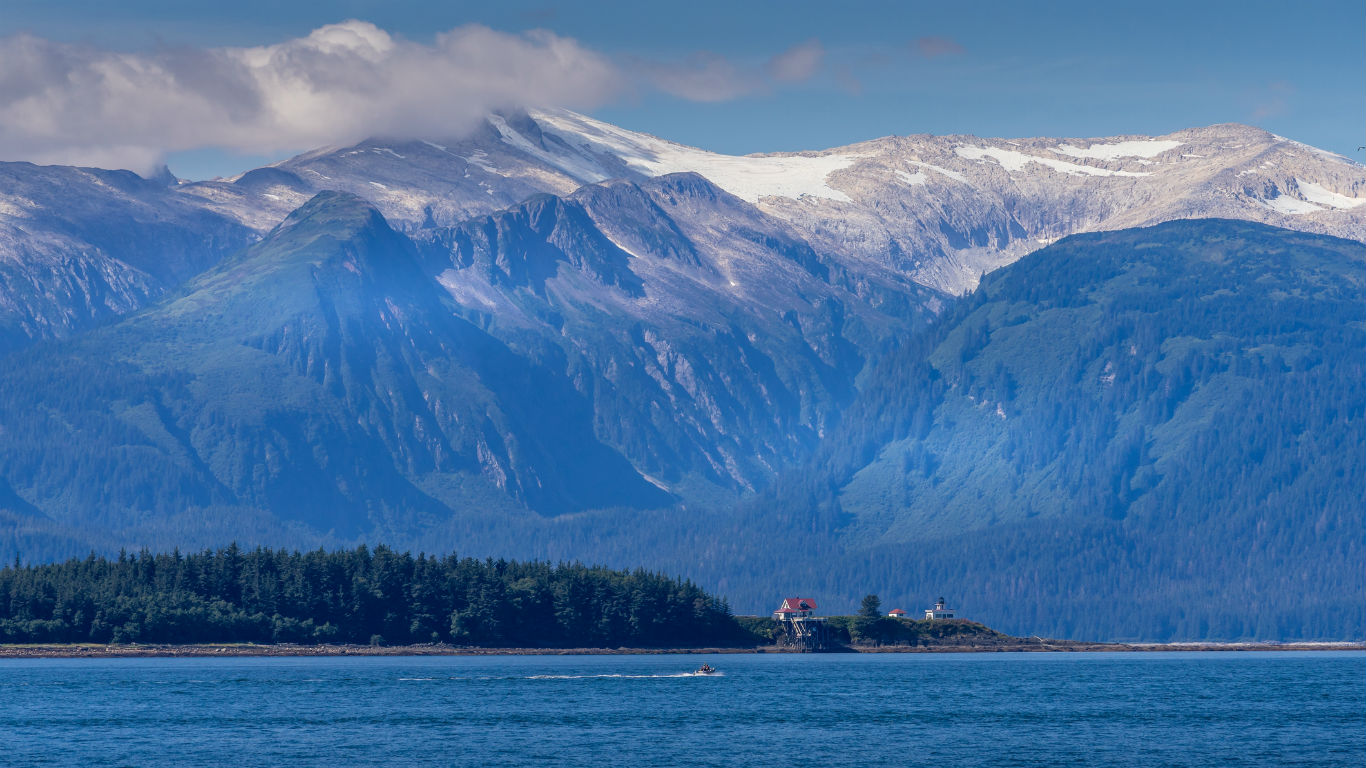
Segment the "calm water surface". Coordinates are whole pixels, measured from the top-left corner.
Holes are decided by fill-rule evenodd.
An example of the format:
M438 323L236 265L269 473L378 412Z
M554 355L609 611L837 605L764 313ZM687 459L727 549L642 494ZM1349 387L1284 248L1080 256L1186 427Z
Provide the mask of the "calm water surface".
M178 766L465 766L580 765L589 766L907 765L966 766L1359 766L1366 765L1366 654L1360 653L1248 653L680 656L0 660L0 762L7 765ZM705 660L724 671L719 677L682 676Z

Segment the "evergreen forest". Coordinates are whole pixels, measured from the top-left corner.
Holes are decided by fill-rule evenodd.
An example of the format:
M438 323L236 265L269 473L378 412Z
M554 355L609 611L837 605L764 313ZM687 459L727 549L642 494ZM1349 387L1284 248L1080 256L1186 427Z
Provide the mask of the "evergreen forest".
M689 582L639 570L627 571L581 565L413 555L382 546L333 551L245 550L235 546L193 554L120 554L117 558L91 557L44 565L13 565L0 570L0 643L322 643L399 644L445 643L463 646L547 648L592 647L694 647L754 644L732 617L728 605Z

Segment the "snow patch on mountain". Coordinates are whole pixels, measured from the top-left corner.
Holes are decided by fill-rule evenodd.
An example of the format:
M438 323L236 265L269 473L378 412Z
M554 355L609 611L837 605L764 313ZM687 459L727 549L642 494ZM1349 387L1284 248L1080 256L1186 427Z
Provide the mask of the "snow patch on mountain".
M791 155L735 156L710 152L635 132L568 112L535 112L531 114L545 132L553 134L585 155L606 154L618 159L631 169L650 177L680 172L696 172L728 192L754 204L764 197L783 197L797 199L807 196L844 202L852 201L847 194L829 185L828 175L853 165L858 156L831 153ZM539 147L525 148L531 143L519 135L518 148L534 153L544 153ZM559 155L560 160L571 160L567 155ZM503 133L505 123L497 128Z
M610 243L618 249L633 258L638 259L642 258L641 255L625 245L616 238L604 231L603 234Z
M1296 178L1296 184L1304 198L1312 203L1336 209L1351 209L1366 203L1366 199L1360 199L1340 194L1315 183Z
M590 158L580 154L553 153L533 143L510 126L502 116L494 114L489 117L489 122L498 132L504 141L517 149L561 170L580 181L594 183L605 180L610 177L604 169Z
M1275 141L1286 143L1303 150L1317 154L1325 158L1343 164L1356 166L1360 164L1353 159L1334 152L1317 147L1274 134L1269 134Z
M489 173L502 176L506 175L496 167L490 164L488 154L482 150L475 150L467 156L460 156L472 165L474 165Z
M19 218L24 218L27 214L26 207L31 208L33 206L32 202L16 196L8 200L0 197L0 217Z
M1022 152L993 147L971 147L961 146L955 148L956 154L965 159L979 161L990 159L994 160L1010 173L1024 172L1028 164L1038 164L1062 173L1077 175L1102 176L1122 176L1139 177L1152 175L1147 172L1137 172L1099 168L1026 154Z
M1287 215L1301 215L1320 212L1325 209L1313 203L1282 195L1270 199L1259 201L1261 205L1275 212Z
M436 280L459 305L470 308L481 308L487 310L496 310L507 303L501 295L486 285L476 281L470 280L455 269L446 269L437 276Z
M1097 143L1083 149L1066 143L1051 150L1054 152L1078 158L1106 160L1116 160L1122 158L1152 158L1184 144L1184 142L1172 140L1150 140L1132 140L1113 143Z
M908 164L925 169L934 171L948 178L961 183L968 183L966 177L961 173L928 163L914 160L907 160Z

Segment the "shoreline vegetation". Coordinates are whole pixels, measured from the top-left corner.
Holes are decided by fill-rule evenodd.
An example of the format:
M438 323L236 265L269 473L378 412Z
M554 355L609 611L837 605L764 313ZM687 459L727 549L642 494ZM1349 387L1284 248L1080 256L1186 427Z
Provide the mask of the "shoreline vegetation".
M131 644L109 645L87 644L26 644L0 645L0 659L148 658L295 657L385 656L407 657L428 656L514 656L772 654L795 654L801 650L779 646L688 648L490 648L437 645L378 646L360 645L229 644ZM1116 643L1021 639L1019 643L1003 643L992 645L885 646L848 646L824 653L1005 653L1181 652L1316 651L1366 651L1366 642L1238 642Z
M332 551L245 550L234 546L192 554L143 552L111 558L92 556L53 564L0 567L0 644L188 645L229 643L314 645L530 647L702 647L755 645L768 640L749 636L726 604L690 582L639 569L627 571L581 565L416 555L381 546Z
M785 626L770 616L736 616L727 603L688 581L642 570L618 570L580 565L416 555L382 546L334 551L241 550L236 545L189 555L140 553L109 558L95 556L42 565L15 564L0 568L0 658L55 658L177 656L528 655L756 653L814 652L839 653L1233 650L1366 650L1363 642L1108 643L1012 636L962 618L917 620L886 616L876 595L868 595L856 615L823 617L823 646L788 647Z

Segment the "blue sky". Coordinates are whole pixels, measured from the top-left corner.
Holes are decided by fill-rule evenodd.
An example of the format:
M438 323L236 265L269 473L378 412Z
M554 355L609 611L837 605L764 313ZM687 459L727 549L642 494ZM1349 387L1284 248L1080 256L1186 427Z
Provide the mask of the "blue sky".
M822 148L888 134L965 133L994 136L1096 136L1126 133L1158 133L1218 122L1245 122L1363 161L1366 141L1366 2L1053 2L697 2L679 3L415 2L408 0L322 2L242 0L233 3L156 0L93 1L5 0L0 37L26 33L49 40L127 52L274 44L345 19L362 19L406 40L430 44L437 33L473 23L513 34L540 27L572 40L625 72L658 71L660 78L585 99L588 113L633 128L718 151L737 153ZM246 143L233 149L171 147L169 158L175 172L195 178L236 171L305 146L254 150ZM802 45L820 53L796 77L775 77L773 58ZM702 90L658 85L672 70L709 72ZM723 81L730 75L747 82L727 90Z

